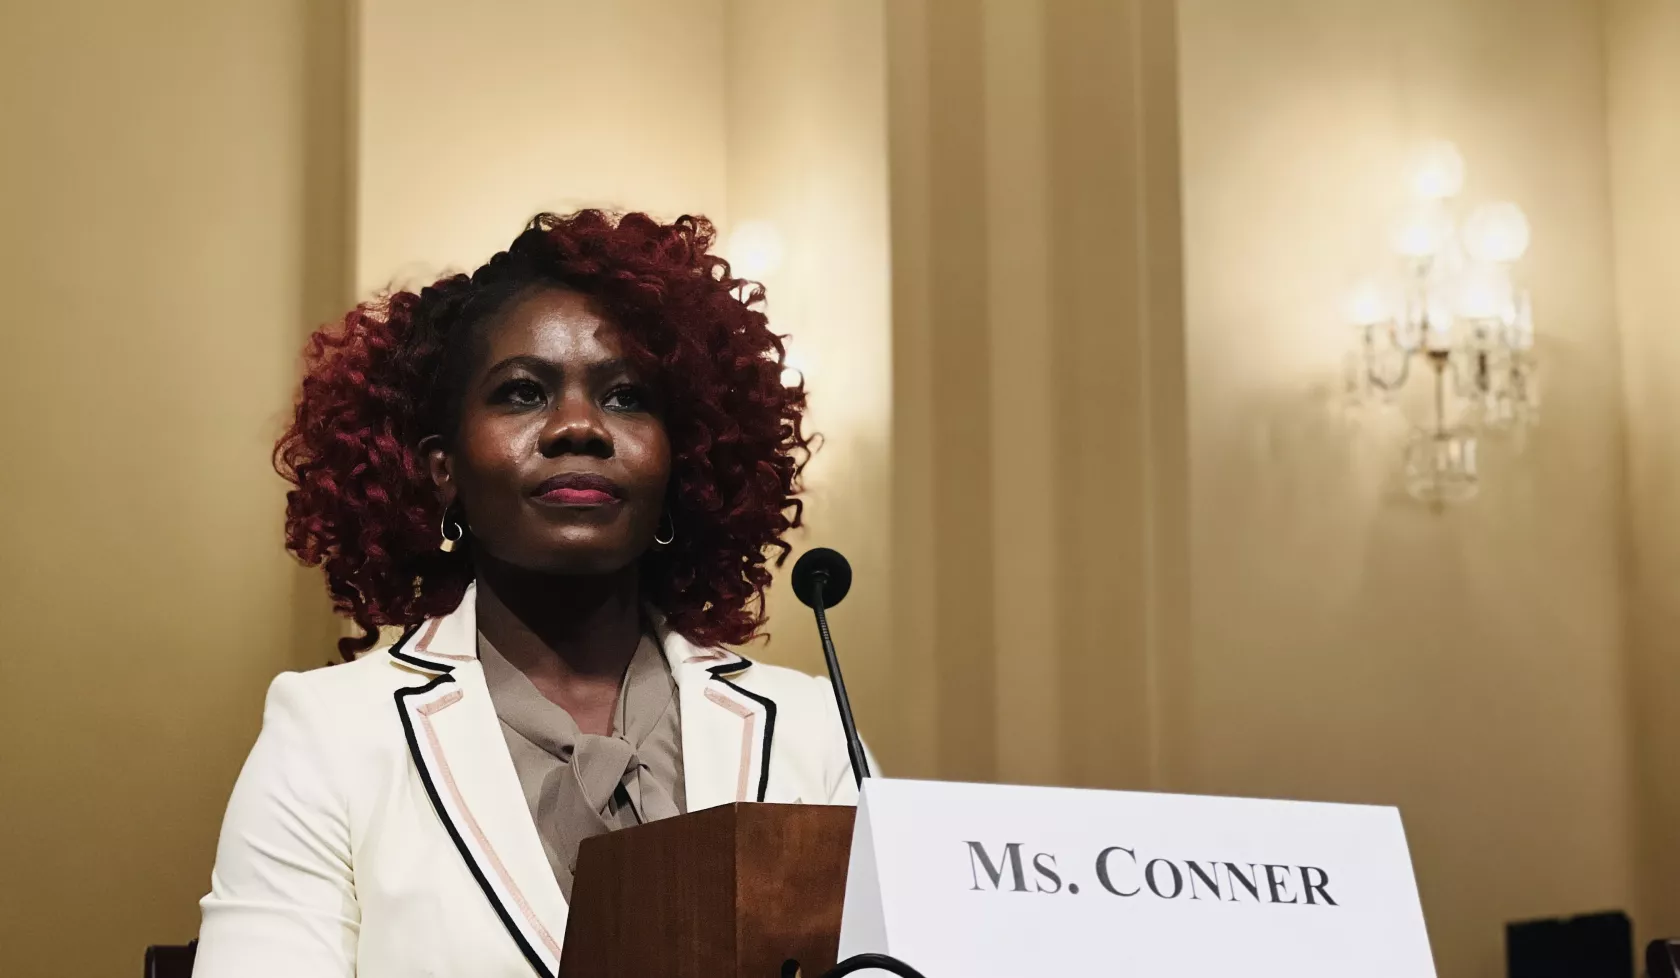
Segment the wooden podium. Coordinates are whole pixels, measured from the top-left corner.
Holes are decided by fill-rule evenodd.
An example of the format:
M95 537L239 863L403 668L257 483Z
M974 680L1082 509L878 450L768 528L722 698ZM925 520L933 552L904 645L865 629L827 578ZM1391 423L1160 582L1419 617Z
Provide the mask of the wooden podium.
M591 838L581 844L558 978L780 978L801 973L807 978L822 975L835 965L855 809L843 806L755 804L718 807Z

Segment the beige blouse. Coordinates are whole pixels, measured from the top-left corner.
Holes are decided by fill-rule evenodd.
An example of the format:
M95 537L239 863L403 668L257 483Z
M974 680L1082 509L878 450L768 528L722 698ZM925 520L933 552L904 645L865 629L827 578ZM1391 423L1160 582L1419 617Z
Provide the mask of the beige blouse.
M547 699L480 634L478 646L486 682L517 774L552 869L565 898L570 901L578 847L586 837L679 814L685 810L679 710L675 682L656 637L645 634L633 655L621 688L611 736L584 734L567 711Z

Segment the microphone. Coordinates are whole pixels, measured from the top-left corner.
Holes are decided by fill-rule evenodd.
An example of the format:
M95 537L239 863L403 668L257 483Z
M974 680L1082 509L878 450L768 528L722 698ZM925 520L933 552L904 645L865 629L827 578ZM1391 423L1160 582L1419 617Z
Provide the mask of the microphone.
M838 604L849 591L852 575L849 563L843 555L829 548L814 548L801 556L793 568L791 582L796 596L814 611L829 675L834 691L854 775L861 791L863 779L871 775L852 712L826 616L826 609ZM923 978L922 974L897 958L882 954L865 953L856 955L839 963L822 978L836 978L862 971L885 970L903 978Z
M815 548L802 555L794 566L791 577L792 587L797 597L814 611L829 676L833 687L854 775L861 789L862 779L871 775L852 712L826 615L827 608L837 605L849 592L852 576L850 565L844 556L830 548Z

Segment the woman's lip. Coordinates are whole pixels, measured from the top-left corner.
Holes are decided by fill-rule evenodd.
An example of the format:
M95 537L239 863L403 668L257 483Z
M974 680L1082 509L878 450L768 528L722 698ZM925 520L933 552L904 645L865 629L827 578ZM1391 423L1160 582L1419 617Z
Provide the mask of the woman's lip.
M608 478L594 473L572 472L555 475L542 481L532 493L538 498L566 505L599 505L622 499L626 494L619 484Z
M552 503L569 506L601 506L616 502L619 498L608 492L596 489L566 488L561 486L542 494L539 498Z

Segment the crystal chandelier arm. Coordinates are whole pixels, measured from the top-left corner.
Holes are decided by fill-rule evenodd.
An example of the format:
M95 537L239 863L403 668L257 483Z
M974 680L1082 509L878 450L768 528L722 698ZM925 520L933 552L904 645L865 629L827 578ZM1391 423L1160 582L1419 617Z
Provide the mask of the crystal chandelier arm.
M1364 361L1367 380L1372 387L1384 393L1391 393L1403 387L1409 378L1409 374L1412 351L1398 341L1395 323L1391 322L1382 326L1370 326L1366 328L1364 338ZM1385 374L1381 368L1387 358L1378 352L1374 334L1378 328L1386 329L1388 337L1388 350L1384 353L1392 353L1398 361L1397 367Z
M1433 403L1435 425L1434 429L1437 435L1446 435L1446 379L1445 374L1448 360L1444 357L1437 356L1432 358L1432 365L1434 369Z

